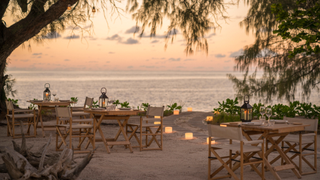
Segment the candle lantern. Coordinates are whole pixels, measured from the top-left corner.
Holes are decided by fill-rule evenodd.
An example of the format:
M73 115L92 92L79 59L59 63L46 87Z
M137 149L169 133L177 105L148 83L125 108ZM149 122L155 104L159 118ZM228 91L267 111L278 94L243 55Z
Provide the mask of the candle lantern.
M172 133L172 127L165 127L165 133Z
M193 133L189 132L187 133L185 133L185 139L193 139Z
M241 113L240 118L242 122L251 122L253 117L252 114L252 107L249 103L249 96L247 95L248 96L244 96L244 103L241 107Z
M179 110L174 110L174 115L179 115Z
M51 99L51 93L49 89L50 88L50 84L48 83L47 83L44 85L45 89L43 93L43 100L46 101L50 101Z
M108 102L108 98L106 94L107 93L107 89L104 87L102 88L101 89L101 96L99 98L99 107L102 108L106 108Z
M187 110L188 112L192 112L192 107L188 107Z

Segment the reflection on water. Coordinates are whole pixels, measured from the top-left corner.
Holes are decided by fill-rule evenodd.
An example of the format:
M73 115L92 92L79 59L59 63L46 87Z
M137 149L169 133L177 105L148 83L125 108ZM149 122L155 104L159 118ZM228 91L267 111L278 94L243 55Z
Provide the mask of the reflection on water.
M222 101L228 98L234 98L233 84L227 79L226 74L232 72L169 72L165 71L161 72L139 71L106 71L102 72L96 71L86 71L82 72L72 71L8 71L8 74L12 74L16 81L14 87L18 92L15 98L19 100L20 107L26 107L30 104L25 101L35 98L42 99L42 94L44 90L44 84L48 82L51 85L50 90L56 90L58 99L70 99L70 97L79 97L78 105L83 105L85 97L93 97L96 101L101 94L100 91L101 87L106 87L108 96L120 100L120 102L127 101L132 105L136 106L144 102L147 102L153 105L165 105L174 102L184 101L184 112L187 107L192 107L194 111L212 111L213 108L218 106L218 101ZM319 99L315 93L314 98L310 98L315 103L319 103ZM254 99L249 102L256 103L259 99ZM237 73L237 76L241 77L241 73Z

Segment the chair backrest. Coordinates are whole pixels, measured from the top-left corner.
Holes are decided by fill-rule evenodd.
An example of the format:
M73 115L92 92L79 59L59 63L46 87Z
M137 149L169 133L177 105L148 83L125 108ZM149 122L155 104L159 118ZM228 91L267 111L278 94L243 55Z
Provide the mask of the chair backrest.
M318 119L309 119L298 117L292 118L288 117L284 117L284 120L286 120L290 123L296 122L306 124L310 124L310 126L307 126L305 127L305 131L313 131L317 132L318 126Z
M154 107L148 106L148 107L146 115L149 116L158 116L163 117L164 110L164 106L160 107Z
M13 103L10 101L6 101L5 100L6 104L8 110L13 110L14 108Z
M84 109L87 107L85 106L89 106L89 108L91 108L93 103L93 98L87 97L86 97L84 105Z
M70 107L55 107L56 116L60 118L70 118L72 117Z
M230 139L236 140L243 141L243 138L242 131L241 127L224 127L217 125L211 125L207 124L208 128L209 135L210 137Z

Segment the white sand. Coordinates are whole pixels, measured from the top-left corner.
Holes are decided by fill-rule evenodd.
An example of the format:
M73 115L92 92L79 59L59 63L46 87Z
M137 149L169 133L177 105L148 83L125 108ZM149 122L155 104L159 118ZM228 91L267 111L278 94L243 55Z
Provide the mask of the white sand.
M185 116L181 116L169 117L164 120L164 125L168 125L173 126L173 130L178 129L183 126L183 130L177 131L171 134L164 134L163 147L164 151L144 151L140 152L138 148L134 148L134 153L130 153L129 149L125 149L124 146L114 146L111 150L111 154L107 154L106 150L102 142L96 143L97 149L90 163L83 171L78 179L86 180L113 179L161 179L165 180L170 179L175 180L182 179L186 180L207 179L208 169L208 146L206 143L206 131L195 127L189 122L191 118L196 118L196 114L192 114ZM47 138L40 137L41 132L39 128L37 138L27 138L27 145L34 145L33 151L47 142L50 131L47 131ZM6 136L6 126L0 126L0 146L8 146L12 147L12 138ZM108 138L112 138L120 127L113 125L103 125L102 128ZM245 173L244 175L245 179L253 179L260 178L255 172L250 170L250 165L244 168ZM280 177L284 179L297 179L290 169L279 172ZM187 130L199 135L192 140L184 140L184 134ZM302 176L302 179L312 180L319 179L319 164L318 166L318 173L316 174ZM51 144L49 153L55 151L55 137ZM265 172L266 179L275 179L270 172ZM214 161L213 168L219 167L221 163ZM0 180L9 175L0 173ZM138 145L134 138L131 141L133 145ZM277 154L273 153L269 156L274 158ZM15 139L16 142L21 143L21 139ZM241 170L237 170L236 173L238 176ZM318 145L320 138L318 134ZM4 163L1 158L0 163ZM306 170L311 170L305 166ZM320 164L318 157L317 163ZM180 125L174 125L174 122Z

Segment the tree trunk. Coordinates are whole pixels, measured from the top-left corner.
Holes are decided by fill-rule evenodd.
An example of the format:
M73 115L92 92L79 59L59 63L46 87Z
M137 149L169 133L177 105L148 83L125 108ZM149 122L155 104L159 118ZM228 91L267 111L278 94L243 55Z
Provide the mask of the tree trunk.
M7 60L11 53L23 43L27 41L36 35L45 27L49 24L58 19L66 11L69 4L71 5L75 4L78 0L59 0L54 4L47 10L45 12L44 7L47 1L45 0L35 0L31 6L31 9L26 17L17 22L9 27L6 27L5 21L0 21L0 101L0 121L4 116L6 109L4 91L3 87L7 76L4 76L4 70L6 66ZM2 19L8 7L10 0L0 0L0 18Z

